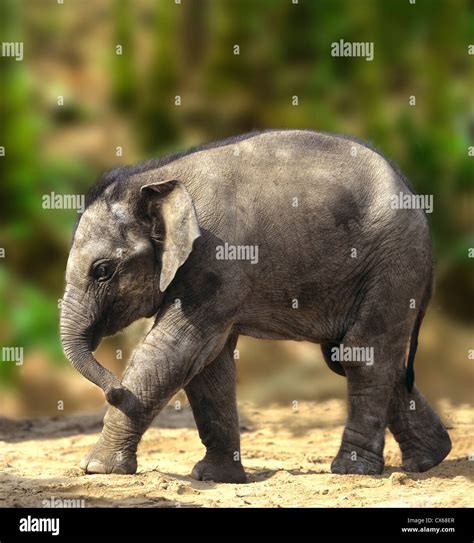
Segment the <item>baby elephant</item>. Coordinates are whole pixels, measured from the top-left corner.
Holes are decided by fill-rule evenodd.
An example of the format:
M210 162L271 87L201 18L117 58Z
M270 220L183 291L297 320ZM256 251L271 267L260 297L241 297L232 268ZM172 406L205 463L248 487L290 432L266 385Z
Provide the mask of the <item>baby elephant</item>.
M181 388L186 391L206 453L191 472L195 479L239 483L247 481L241 462L234 351L239 334L258 338L303 340L319 344L330 369L348 378L348 417L340 448L331 466L333 474L380 474L383 469L384 436L387 425L400 445L405 470L425 471L442 461L452 446L443 424L413 383L413 366L418 333L431 294L432 260L429 228L423 210L401 173L376 151L351 138L303 130L274 130L247 134L167 157L110 171L88 192L85 209L78 223L68 261L60 327L64 351L75 368L103 390L109 403L100 440L81 463L87 473L135 473L137 444L155 416ZM122 380L98 363L92 353L103 337L114 334L139 318L155 316L155 324L133 353Z

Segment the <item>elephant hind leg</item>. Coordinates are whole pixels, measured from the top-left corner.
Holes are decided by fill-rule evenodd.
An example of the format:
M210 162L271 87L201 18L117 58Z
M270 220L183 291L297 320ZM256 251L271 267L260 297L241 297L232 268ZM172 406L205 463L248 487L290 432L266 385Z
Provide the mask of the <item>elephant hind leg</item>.
M389 428L399 445L402 453L402 466L404 470L411 472L424 472L440 463L449 453L451 449L451 441L447 432L438 416L415 386L411 392L407 391L403 375L400 375L397 380L389 408L388 419Z
M393 299L393 303L388 305L384 320L378 328L374 327L374 315L379 297L372 295L369 303L361 310L355 323L346 333L342 340L339 352L333 351L335 358L339 353L339 359L347 377L348 397L348 416L339 451L331 465L331 472L341 474L379 474L383 471L384 463L383 453L386 427L388 422L388 413L395 384L395 377L402 370L412 323L406 316L406 310L403 306L403 299Z
M347 377L348 397L348 416L343 434L340 448L331 465L331 472L339 474L367 474L374 475L379 474L383 471L384 463L383 455L385 431L387 420L387 413L393 386L393 379L395 360L390 358L391 349L386 346L386 337L375 338L368 335L348 335L343 342L343 347L346 353L353 353L352 360L348 360L349 354L342 363ZM371 353L375 354L366 358L358 357L356 353ZM401 354L395 351L394 356L398 358Z
M331 370L337 374L342 376L346 376L346 373L341 363L333 359L333 349L339 348L340 344L333 342L326 342L321 344L321 350L325 361L328 366Z

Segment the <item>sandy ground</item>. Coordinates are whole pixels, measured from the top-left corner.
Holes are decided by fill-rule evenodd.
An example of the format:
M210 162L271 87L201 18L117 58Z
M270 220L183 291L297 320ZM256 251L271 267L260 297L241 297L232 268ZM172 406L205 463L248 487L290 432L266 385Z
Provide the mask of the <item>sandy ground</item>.
M84 475L77 466L81 458L95 442L101 427L102 413L20 420L0 419L0 506L44 506L44 499L83 500L83 506L194 507L352 507L367 506L412 507L474 506L474 409L466 405L454 407L445 402L438 407L453 439L453 451L441 465L424 474L405 474L400 468L400 455L395 441L388 434L385 452L386 468L381 476L339 476L330 474L330 463L337 450L345 416L345 405L340 399L320 403L302 402L296 412L292 406L270 406L263 408L247 404L240 405L242 436L243 463L249 476L249 485L220 484L193 481L188 475L194 463L201 458L203 451L188 406L177 412L169 406L157 419L140 444L138 473L134 476L120 475Z

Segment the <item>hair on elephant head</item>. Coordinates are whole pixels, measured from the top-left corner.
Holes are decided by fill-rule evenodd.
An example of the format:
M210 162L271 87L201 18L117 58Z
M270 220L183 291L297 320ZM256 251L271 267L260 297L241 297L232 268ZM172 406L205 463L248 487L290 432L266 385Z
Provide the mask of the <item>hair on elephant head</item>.
M62 301L60 325L61 339L66 355L75 368L89 380L102 388L111 405L119 405L125 392L116 375L102 366L92 354L104 336L112 335L140 318L153 316L158 310L165 291L172 281L178 269L187 259L200 232L193 201L184 184L178 180L154 180L154 171L149 171L129 177L125 190L117 181L108 184L99 194L95 193L93 200L81 216L74 237L67 264L65 293Z

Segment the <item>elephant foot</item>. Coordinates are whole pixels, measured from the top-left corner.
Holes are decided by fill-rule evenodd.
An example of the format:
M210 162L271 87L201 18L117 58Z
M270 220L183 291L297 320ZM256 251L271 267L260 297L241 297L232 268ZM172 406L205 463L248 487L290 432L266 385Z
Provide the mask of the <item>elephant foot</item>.
M200 481L210 481L222 483L247 483L247 478L241 462L230 459L221 457L210 457L206 455L204 458L195 465L191 473L191 477Z
M408 472L425 472L440 463L450 453L452 446L451 441L447 432L444 428L438 428L434 439L427 439L426 433L423 438L417 439L411 431L405 439L399 435L397 437L402 453L402 468Z
M136 453L126 450L118 450L108 447L100 440L87 455L82 460L79 467L88 474L135 474L137 467Z
M449 435L440 419L415 386L410 394L402 385L397 385L396 393L392 400L390 411L389 427L399 445L402 455L402 468L409 472L425 472L440 463L450 453L452 445Z
M353 451L349 452L342 450L340 450L338 454L334 459L331 465L331 472L334 474L347 474L370 475L377 475L382 473L384 466L384 462L383 457L370 453L363 455L362 453Z

